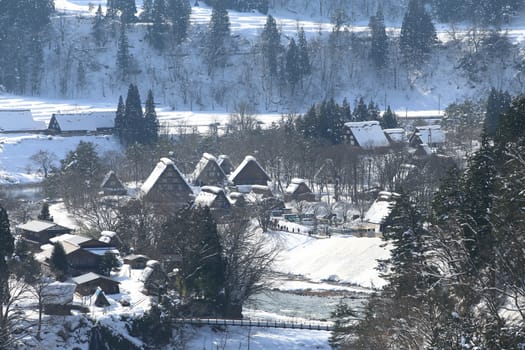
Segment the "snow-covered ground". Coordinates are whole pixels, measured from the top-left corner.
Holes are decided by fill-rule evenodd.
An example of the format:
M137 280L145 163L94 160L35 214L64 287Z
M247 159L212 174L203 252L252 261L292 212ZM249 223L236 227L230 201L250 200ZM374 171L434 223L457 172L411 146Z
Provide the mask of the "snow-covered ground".
M385 283L374 269L376 258L387 258L388 250L381 247L381 239L375 238L336 237L322 239L317 239L300 234L277 231L268 233L270 240L279 242L281 252L275 266L276 271L289 277L271 279L271 285L276 291L271 293L282 293L303 291L318 293L335 293L329 303L316 305L326 315L331 311L325 309L328 305L332 307L339 300L338 293L360 293L367 292L366 288L336 283L343 282L378 287ZM187 349L262 349L330 349L327 341L330 333L325 331L228 327L224 332L205 327L196 328L186 327L184 333ZM121 315L140 314L149 307L149 298L141 294L140 270L132 270L125 264L119 273L113 277L121 283L121 294L109 296L111 305L108 309L97 308L90 306L90 315L104 324L108 324L117 329L124 327L115 317ZM285 302L282 310L263 311L254 304L245 310L245 316L252 318L261 318L269 320L308 321L312 317L304 317L309 313L307 305L304 310L293 310L294 304ZM50 213L58 224L75 227L74 217L67 213L61 202L50 206ZM51 347L68 348L47 332L43 342ZM116 302L122 298L130 299L131 307L123 307ZM314 310L312 304L310 315L315 319L320 310ZM290 301L298 302L298 298L292 293ZM311 300L321 300L322 296L311 296ZM46 324L52 324L54 320L46 318ZM332 282L321 282L326 279L332 279ZM268 296L275 299L276 294Z

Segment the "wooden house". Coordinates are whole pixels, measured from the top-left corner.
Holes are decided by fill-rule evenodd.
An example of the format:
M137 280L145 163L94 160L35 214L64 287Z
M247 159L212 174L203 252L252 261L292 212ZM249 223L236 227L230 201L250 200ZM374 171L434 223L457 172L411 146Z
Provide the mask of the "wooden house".
M384 129L383 131L390 144L402 144L407 142L407 139L404 128L391 128L389 129Z
M219 165L216 158L212 154L204 153L191 176L191 182L196 186L223 186L228 180L223 170Z
M76 284L76 288L75 292L80 295L83 296L93 295L98 287L106 294L116 294L120 293L119 286L120 283L108 277L97 274L97 273L90 272L73 278L72 281Z
M430 147L438 147L443 145L446 140L444 132L441 129L440 125L431 125L427 126L420 126L416 127L409 139L409 143L411 147L416 147L420 144L426 144Z
M101 185L102 190L104 195L108 196L117 195L126 195L127 191L126 189L114 171L109 171L104 178Z
M285 191L285 200L288 201L294 200L299 201L307 201L311 202L315 201L315 195L307 185L305 179L294 178L288 186Z
M230 203L235 207L245 207L246 205L246 199L244 194L239 192L231 192L228 197L229 197Z
M167 158L162 158L158 163L142 186L140 192L140 196L145 200L157 204L161 204L173 209L181 208L193 200L193 192L190 186L173 162L173 161Z
M232 163L230 159L227 155L219 155L217 162L218 164L226 175L229 175L235 168Z
M124 264L128 264L132 269L144 269L149 259L147 256L139 254L132 254L128 255L123 258Z
M77 113L57 113L53 114L49 122L47 132L53 134L61 134L78 135L89 134L112 133L114 128L115 111L99 111L101 112Z
M72 229L53 223L55 222L37 220L33 220L21 225L16 226L17 231L21 236L25 240L29 243L37 247L41 245L50 243L50 239L60 235L70 233Z
M390 144L378 121L367 121L363 122L348 122L344 124L344 137L346 141L352 145L360 148L364 150L371 150L390 146Z
M195 200L195 206L207 207L214 211L226 211L231 208L231 204L225 194L223 189L218 187L212 186L203 186L200 193L197 196Z
M400 195L394 192L380 191L377 198L365 214L363 221L367 223L374 229L375 233L379 235L383 232L385 227L384 223L386 219L391 212L395 203L396 198Z
M236 168L234 172L230 174L229 179L235 186L244 185L261 185L266 186L271 179L266 172L257 161L255 157L251 156L246 156L242 163Z
M101 259L107 253L118 255L119 253L115 248L102 241L95 239L82 236L66 234L67 235L58 236L50 240L53 243L58 243L62 245L66 254L71 273L73 275L77 275L88 272L98 271ZM44 253L44 262L48 263L52 253L52 246L48 251Z
M0 109L0 133L8 133L31 132L43 132L46 128L45 123L34 120L31 111L28 109Z

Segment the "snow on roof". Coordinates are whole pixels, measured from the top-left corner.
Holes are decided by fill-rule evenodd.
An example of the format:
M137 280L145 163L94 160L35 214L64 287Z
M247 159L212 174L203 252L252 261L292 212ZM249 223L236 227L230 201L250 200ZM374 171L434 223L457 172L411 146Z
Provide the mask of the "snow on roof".
M397 142L401 142L405 141L406 136L405 134L405 130L401 128L392 128L390 129L383 129L384 132L392 141Z
M63 240L69 243L79 246L84 243L92 240L92 238L84 237L86 236L75 235L71 235L71 237L69 237Z
M50 238L50 242L55 243L69 240L70 239L76 235L73 234L63 234L52 238Z
M116 232L112 231L102 231L101 234L101 236L106 236L112 238L116 236Z
M61 114L57 113L52 115L52 120L53 118L58 122L61 131L97 131L97 129L110 128L114 128L115 111L99 111L101 112L77 113L73 113Z
M44 303L47 304L64 305L69 304L73 302L73 297L76 287L75 283L69 283L53 282L44 286L42 295L44 296Z
M285 192L290 194L294 193L301 184L305 184L306 186L306 180L304 179L297 178L293 178L290 183L285 190Z
M384 133L378 121L367 121L363 122L348 122L343 124L350 129L357 143L361 148L366 149L370 149L389 146L389 142Z
M256 158L250 155L247 155L238 167L230 174L229 179L229 180L233 182L233 181L239 174L250 162L254 162L266 176L269 180L270 178L266 172L262 167L257 161Z
M111 238L107 236L101 236L98 240L101 242L108 244L112 243L111 242Z
M445 141L445 134L441 129L440 125L431 125L429 126L418 126L415 132L422 142L427 144L431 144L444 143Z
M24 131L45 130L45 123L36 121L33 118L31 111L28 109L0 109L0 132L5 131Z
M77 277L72 278L72 281L77 284L82 284L90 282L98 279L102 279L114 282L115 283L121 283L108 277L104 276L91 272L88 273L84 274Z
M222 188L215 186L204 186L202 187L201 188L201 193L204 192L212 193L213 194L217 195L221 193L221 192L224 193L224 191Z
M33 220L24 224L18 225L17 228L28 231L35 232L41 232L53 227L57 225L53 222L37 220Z
M392 210L392 207L394 202L394 198L399 194L385 191L380 191L378 197L371 206L364 216L364 220L370 223L378 224L382 224L388 216Z
M203 155L197 164L194 171L191 176L192 181L194 181L200 176L202 172L210 162L212 162L216 163L218 169L222 172L222 169L214 156L208 153L203 153Z
M204 207L206 206L210 207L212 205L218 194L210 192L204 191L202 191L196 196L195 201L195 205L198 206Z
M176 173L178 173L182 179L186 184L190 188L191 188L174 163L171 159L164 157L160 159L160 160L149 176L141 187L141 191L143 195L145 195L150 192L153 187L156 183L161 175L165 172L168 167L172 167Z
M107 253L111 253L115 255L119 255L120 253L117 249L110 247L106 248L84 248L84 250L89 252L95 255L103 256L104 255Z

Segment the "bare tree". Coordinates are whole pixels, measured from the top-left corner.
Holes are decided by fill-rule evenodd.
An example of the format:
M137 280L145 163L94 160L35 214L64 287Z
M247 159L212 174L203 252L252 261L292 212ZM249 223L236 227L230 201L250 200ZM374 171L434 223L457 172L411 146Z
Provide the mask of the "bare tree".
M30 160L37 164L43 172L44 173L44 177L47 178L48 176L49 170L50 170L57 159L57 157L54 153L44 150L39 150L37 153L33 154L30 158Z
M242 313L242 305L250 297L264 289L263 281L270 271L271 266L278 252L277 246L268 242L268 236L261 233L261 231L242 213L236 213L231 221L225 224L219 225L219 234L223 251L223 260L225 264L225 316L235 318L241 317Z
M10 277L7 286L8 290L3 299L3 306L0 310L0 349L13 349L16 342L23 337L26 333L22 331L22 324L24 320L24 315L23 311L20 307L20 303L24 301L27 297L27 283L21 278L19 279Z
M50 302L53 299L59 296L60 291L56 290L54 291L51 285L53 283L53 279L41 273L40 275L36 277L34 281L30 286L30 290L31 294L35 297L37 305L38 313L37 332L36 337L39 341L41 338L41 333L42 317L44 309L45 304Z

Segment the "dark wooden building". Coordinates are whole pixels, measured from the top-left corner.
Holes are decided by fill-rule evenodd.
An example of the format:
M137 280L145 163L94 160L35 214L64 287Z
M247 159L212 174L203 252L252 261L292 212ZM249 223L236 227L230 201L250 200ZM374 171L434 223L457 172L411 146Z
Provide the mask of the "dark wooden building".
M191 176L191 180L194 185L199 186L223 186L227 183L228 179L223 170L218 164L216 159L212 154L204 153Z
M114 128L115 111L97 111L99 112L79 113L57 113L53 114L49 122L47 131L51 134L65 134L72 135L95 134L103 134L112 133Z
M253 156L246 156L243 161L230 176L229 178L232 183L237 186L242 185L260 185L267 186L268 182L271 181L270 177Z
M129 254L131 255L128 255L123 258L124 264L128 264L132 269L144 269L149 259L147 256L139 254L138 255L134 254Z
M212 186L205 186L201 188L201 192L197 196L195 200L195 206L207 207L214 211L218 211L222 210L226 211L231 208L231 204L225 194L223 189L218 187Z
M99 286L105 294L116 294L120 293L119 286L120 283L108 277L104 276L91 272L78 276L71 280L77 285L75 292L80 295L83 296L93 295Z
M299 201L307 201L311 202L315 201L315 195L307 185L305 180L303 179L294 178L288 186L285 191L285 200L288 201L294 200Z
M70 233L72 229L53 223L55 222L37 220L33 220L21 225L16 226L17 231L22 237L25 240L32 245L39 247L41 245L50 243L50 239L60 235Z
M114 171L109 171L104 178L101 185L102 190L104 195L126 195L127 191L126 189Z
M166 158L162 158L144 183L141 188L141 197L145 200L156 204L160 204L172 209L180 208L192 201L194 199L192 189L175 165L172 160Z

